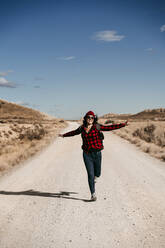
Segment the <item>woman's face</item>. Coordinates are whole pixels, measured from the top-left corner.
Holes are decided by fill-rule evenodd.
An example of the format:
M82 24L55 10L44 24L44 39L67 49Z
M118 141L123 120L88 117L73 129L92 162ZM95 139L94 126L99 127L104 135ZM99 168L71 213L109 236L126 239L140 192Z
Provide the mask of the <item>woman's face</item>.
M87 124L91 125L92 123L93 125L94 120L94 116L92 115L88 115L87 118Z

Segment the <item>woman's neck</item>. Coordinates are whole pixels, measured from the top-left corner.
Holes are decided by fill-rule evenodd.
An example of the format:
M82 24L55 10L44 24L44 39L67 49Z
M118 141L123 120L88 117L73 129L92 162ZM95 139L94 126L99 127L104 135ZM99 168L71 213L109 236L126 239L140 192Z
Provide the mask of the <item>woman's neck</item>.
M87 128L91 128L93 125L94 124L87 124Z

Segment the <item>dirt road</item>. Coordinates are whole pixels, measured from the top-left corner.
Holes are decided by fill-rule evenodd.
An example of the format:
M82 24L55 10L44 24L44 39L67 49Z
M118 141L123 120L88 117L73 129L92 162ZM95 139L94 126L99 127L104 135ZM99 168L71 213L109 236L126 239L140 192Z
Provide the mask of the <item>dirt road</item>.
M89 202L90 196L87 180L87 176L82 158L81 141L81 135L77 136L65 138L57 138L46 150L23 165L18 167L12 172L0 179L0 248L62 248L67 247L78 248L113 248L117 247L126 248L138 248L145 247L160 248L165 247L165 165L164 163L152 158L124 140L110 132L104 132L105 136L103 156L102 175L96 185L97 198L97 202ZM75 123L70 123L69 127L63 131L65 132L73 129L79 126Z

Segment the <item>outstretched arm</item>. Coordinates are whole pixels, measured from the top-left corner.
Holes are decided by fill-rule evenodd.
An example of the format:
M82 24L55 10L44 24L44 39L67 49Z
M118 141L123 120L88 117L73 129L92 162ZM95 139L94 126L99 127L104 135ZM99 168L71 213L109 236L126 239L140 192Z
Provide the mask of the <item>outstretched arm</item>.
M59 137L68 137L80 134L81 132L81 128L80 127L72 131L68 132L64 134L59 134Z
M100 130L103 131L110 131L124 127L129 124L128 123L127 120L125 123L115 124L106 126L102 125L100 125Z

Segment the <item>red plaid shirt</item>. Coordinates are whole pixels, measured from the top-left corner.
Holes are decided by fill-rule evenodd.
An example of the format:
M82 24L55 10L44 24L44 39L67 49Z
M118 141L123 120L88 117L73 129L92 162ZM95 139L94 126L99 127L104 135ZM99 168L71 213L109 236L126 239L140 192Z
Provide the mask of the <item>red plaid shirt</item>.
M83 143L82 148L85 152L89 153L90 151L101 150L104 148L102 140L99 135L99 130L97 129L95 123L87 134L86 129L84 126L81 126L75 130L68 132L64 134L63 133L63 137L68 137L80 134L80 132L82 137ZM100 131L109 131L121 128L125 126L125 123L119 123L121 124L107 125L109 126L100 125Z

